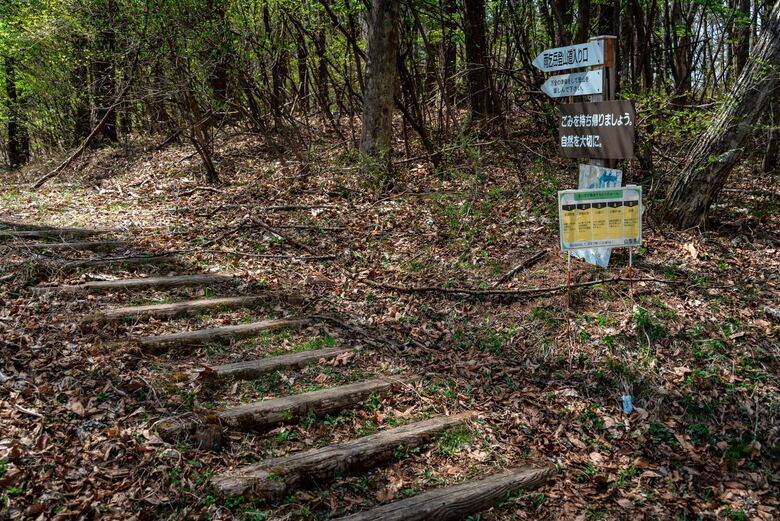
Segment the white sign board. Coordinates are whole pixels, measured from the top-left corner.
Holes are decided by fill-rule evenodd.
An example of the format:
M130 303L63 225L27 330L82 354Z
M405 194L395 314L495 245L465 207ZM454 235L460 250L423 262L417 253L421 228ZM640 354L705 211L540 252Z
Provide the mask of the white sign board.
M591 71L574 73L552 76L541 86L541 90L549 96L553 98L568 96L577 96L598 94L602 94L602 69L596 69Z
M545 72L550 72L590 66L601 65L604 63L603 41L600 40L564 47L549 49L544 51L533 60L533 65Z
M614 188L583 190L566 190L558 192L559 219L561 248L565 251L584 248L603 247L633 247L641 244L642 228L642 187L630 185L622 188Z

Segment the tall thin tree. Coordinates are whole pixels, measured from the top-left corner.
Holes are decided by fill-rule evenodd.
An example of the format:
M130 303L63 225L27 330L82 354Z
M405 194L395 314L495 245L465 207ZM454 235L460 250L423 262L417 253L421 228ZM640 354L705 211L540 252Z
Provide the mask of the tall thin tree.
M400 4L394 0L374 0L371 5L368 38L368 47L363 106L363 117L359 149L366 163L368 172L378 172L382 178L383 184L391 184L393 179L393 171L391 158L393 97L398 80L397 67L399 36Z

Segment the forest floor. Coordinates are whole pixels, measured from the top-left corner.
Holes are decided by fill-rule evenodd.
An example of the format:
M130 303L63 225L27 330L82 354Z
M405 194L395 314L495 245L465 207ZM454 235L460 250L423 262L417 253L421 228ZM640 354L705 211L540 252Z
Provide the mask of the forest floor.
M0 519L321 519L487 473L529 456L555 463L560 470L543 488L515 496L472 520L771 519L780 518L778 352L780 263L777 182L753 172L750 160L732 178L707 228L679 232L664 228L654 218L655 194L650 190L643 245L634 253L634 282L619 281L565 290L568 264L558 245L555 191L576 186L576 164L557 159L547 137L528 133L506 142L466 143L453 150L440 176L423 160L402 162L395 191L379 194L359 178L354 154L325 136L304 163L255 136L238 134L218 140L216 158L225 183L205 188L193 148L183 145L145 152L143 142L95 151L62 177L34 192L29 185L45 170L41 164L1 183L0 218L56 226L116 229L146 251L180 251L180 264L155 273L216 272L238 276L240 294L259 288L303 294L309 314L336 316L353 330L322 322L300 331L280 331L222 349L211 346L181 355L153 355L107 340L128 330L80 326L78 315L120 303L115 297L30 296L27 286L153 274L132 268L63 270L62 264L12 245L0 247ZM481 421L368 473L340 479L334 487L299 492L277 503L217 497L207 483L214 471L261 454L270 455L348 438L435 412L457 412L469 409L481 411ZM165 444L149 429L154 422L175 412L205 409L328 383L351 381L367 373L395 374L411 370L425 377L413 391L367 401L355 410L272 430L268 436L236 439L219 452ZM234 361L236 353L264 353L361 342L366 349L361 356L213 391L186 374L202 358ZM152 334L246 320L246 315L226 311L169 323L157 321L134 325L133 333ZM608 270L572 260L572 284L627 276L628 251L615 250ZM470 295L445 291L456 288L508 290L506 294ZM514 266L539 254L536 262L499 283ZM328 260L257 257L258 255L335 256ZM161 301L159 293L130 295L134 303ZM246 221L251 217L289 236L282 238ZM512 294L512 289L553 288L542 295ZM625 415L620 397L630 395L636 410ZM644 181L630 164L624 182ZM279 305L266 311L281 317L291 312ZM205 295L180 289L174 297ZM282 205L312 206L289 210L268 208ZM669 180L658 174L654 187Z

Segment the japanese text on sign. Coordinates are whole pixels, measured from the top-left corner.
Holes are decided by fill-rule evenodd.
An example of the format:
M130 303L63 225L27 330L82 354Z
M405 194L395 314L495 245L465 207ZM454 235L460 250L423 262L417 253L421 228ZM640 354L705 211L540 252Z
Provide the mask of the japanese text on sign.
M632 102L623 100L601 102L564 104L560 105L559 151L563 157L582 158L626 159L634 157L634 138L635 110Z
M603 75L600 69L590 71L571 73L553 76L547 79L540 89L551 97L556 98L566 96L573 96L599 94L602 93Z
M581 48L579 49L572 48L565 50L555 50L543 53L543 63L545 68L555 68L567 65L577 66L577 64L586 63L588 62L588 48Z
M584 135L582 136L569 135L565 136L561 136L560 146L564 148L581 147L601 148L602 145L600 140L600 136L596 135Z
M602 42L598 41L594 41L581 44L545 50L533 60L533 65L545 72L592 66L603 64L604 56Z
M630 114L627 112L622 115L609 113L566 115L562 115L561 120L561 127L591 127L602 126L606 127L613 126L631 126L633 122Z

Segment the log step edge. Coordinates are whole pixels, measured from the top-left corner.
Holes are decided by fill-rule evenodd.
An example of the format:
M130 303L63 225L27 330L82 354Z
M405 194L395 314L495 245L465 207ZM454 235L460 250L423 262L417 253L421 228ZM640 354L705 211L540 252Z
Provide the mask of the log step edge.
M204 370L204 376L211 374L219 378L253 379L278 369L300 367L314 363L322 359L330 359L342 354L356 350L351 347L332 347L298 352L252 360L212 366L207 366Z
M340 518L335 521L449 521L463 518L493 507L506 497L507 493L521 489L526 490L534 489L544 484L555 472L555 466L526 465L492 475L488 477L434 490L409 498L400 500L349 516Z
M244 307L251 307L260 303L280 301L283 297L274 293L259 295L209 298L168 303L121 307L107 310L90 315L83 320L88 321L106 322L133 319L144 317L161 317L172 318L178 316L197 313L202 311L216 308L233 309ZM293 297L289 296L288 300L293 302Z
M212 478L211 484L223 497L250 494L266 498L276 498L286 495L299 486L329 481L350 471L369 468L392 457L398 447L411 449L428 443L433 436L446 430L463 424L479 415L475 410L448 416L439 416L384 430L377 433L315 449L308 450L243 466L223 472Z
M146 351L157 353L162 352L175 347L187 345L197 345L215 342L222 342L251 337L264 332L288 328L298 328L309 324L311 320L305 317L290 319L274 319L242 324L174 333L154 336L133 338L133 341Z
M74 285L52 286L37 286L29 288L32 293L38 295L50 293L62 293L93 292L117 290L146 289L160 289L178 287L191 287L230 282L234 277L222 275L204 274L196 275L183 275L159 277L150 277L123 279L104 281L93 281Z
M217 411L213 411L208 415L218 423L233 430L244 431L251 431L282 423L291 423L311 412L320 415L334 412L356 404L374 394L385 394L395 386L410 384L419 380L419 377L378 377L349 384L245 404ZM176 443L184 435L189 435L201 423L198 418L185 418L164 419L156 422L154 428L163 440Z

